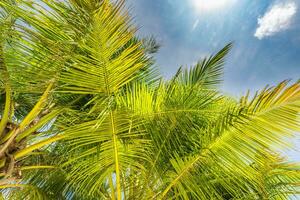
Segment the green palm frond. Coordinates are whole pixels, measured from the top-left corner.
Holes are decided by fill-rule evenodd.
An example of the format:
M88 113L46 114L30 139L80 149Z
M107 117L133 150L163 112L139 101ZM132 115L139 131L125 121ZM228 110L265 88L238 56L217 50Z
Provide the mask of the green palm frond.
M22 179L22 171L46 168L51 168L51 166L43 165L39 162L32 162L28 167L22 157L30 157L32 152L48 145L62 138L62 136L58 136L52 137L54 132L47 134L47 131L43 131L39 132L41 128L46 127L44 128L50 129L54 119L58 117L64 109L58 109L52 110L52 106L49 102L49 98L51 91L53 88L53 80L43 94L30 111L26 115L23 119L15 120L14 110L15 108L11 106L7 106L7 100L4 107L8 109L9 118L1 118L1 124L4 128L0 131L0 172L1 179L0 183L1 188L7 188L11 185L18 185L19 179ZM13 97L8 104L11 105L13 101ZM21 186L26 188L30 186Z
M293 136L295 132L299 132L300 94L300 83L289 84L287 80L274 87L267 87L252 97L248 94L238 101L221 93L218 86L222 82L225 59L232 46L231 42L215 54L201 60L189 69L180 68L171 80L163 80L156 70L153 54L160 48L154 38L142 38L137 36L135 27L123 0L112 1L106 0L36 0L0 1L0 104L1 111L0 134L0 166L2 179L0 185L3 196L8 199L208 199L287 199L291 195L299 194L299 165L286 162L275 153L279 147L287 147L286 138Z
M70 176L71 183L75 182L83 182L77 189L81 192L87 190L89 191L89 195L93 195L101 185L105 184L112 176L116 178L116 193L120 190L122 179L120 174L126 174L129 169L134 173L140 170L144 170L144 167L139 163L147 161L147 156L146 151L149 141L143 137L142 123L138 119L128 118L128 114L123 114L119 112L108 112L97 120L87 122L74 127L66 133L72 142L70 148L70 160L65 165L71 167ZM94 182L89 179L86 179L87 176L98 181Z
M257 179L256 184L253 188L255 194L258 198L267 199L287 199L292 196L300 194L300 169L298 163L292 163L287 161L279 155L274 154L276 153L271 153L267 152L264 156L258 154L258 157L262 157L262 163L254 163L250 166L253 168L253 173Z
M251 102L257 102L255 107L252 103L248 104L244 97L241 106L245 112L238 116L238 120L234 120L222 135L211 141L210 144L196 155L186 160L179 159L175 159L173 166L176 170L174 177L167 187L163 191L162 196L166 196L172 188L185 183L191 183L191 181L186 181L191 179L193 170L194 172L199 167L204 166L208 163L219 163L218 165L224 164L221 169L224 170L233 168L240 172L245 178L252 179L253 174L250 173L244 168L254 161L261 162L255 155L258 153L263 154L262 149L267 148L273 145L280 146L285 145L284 138L291 135L300 128L298 119L300 94L299 91L300 86L298 82L291 86L286 87L287 81L274 88L262 91L259 95L255 96ZM270 106L261 106L259 110L257 106L263 103ZM275 103L274 99L278 100Z
M225 58L228 53L232 47L232 43L230 43L227 45L222 49L214 55L204 59L200 61L193 67L189 69L185 69L180 76L179 79L182 83L189 85L194 85L196 84L201 85L205 87L212 87L217 85L222 81L224 62L225 62Z
M130 81L134 79L138 71L142 68L145 61L141 48L141 43L133 44L129 46L120 53L117 51L125 46L134 36L134 29L130 27L130 22L127 16L123 15L120 17L118 11L123 4L118 4L114 10L108 6L103 5L94 15L92 21L91 30L87 38L85 43L79 44L81 49L89 56L77 55L75 56L76 63L69 68L64 72L61 80L67 84L64 89L71 92L96 94L101 93L110 94L115 92Z

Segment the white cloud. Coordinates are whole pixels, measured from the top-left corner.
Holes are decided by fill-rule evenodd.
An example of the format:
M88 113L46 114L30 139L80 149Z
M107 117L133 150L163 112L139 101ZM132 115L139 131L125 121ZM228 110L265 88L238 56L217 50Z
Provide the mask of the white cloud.
M277 33L285 30L289 28L292 20L297 11L297 7L296 3L292 2L288 2L284 3L277 3L272 6L269 10L269 11L265 13L263 17L259 18L258 19L258 26L254 35L256 37L259 39L263 39L265 37L271 36Z
M199 23L199 19L197 19L194 23L192 29L192 31L196 29Z

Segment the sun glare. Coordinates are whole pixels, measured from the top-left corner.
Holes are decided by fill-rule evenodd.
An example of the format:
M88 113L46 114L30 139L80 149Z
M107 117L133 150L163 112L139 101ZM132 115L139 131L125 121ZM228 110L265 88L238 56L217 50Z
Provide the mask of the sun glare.
M197 11L211 11L220 9L225 7L233 3L236 0L192 0L193 5Z

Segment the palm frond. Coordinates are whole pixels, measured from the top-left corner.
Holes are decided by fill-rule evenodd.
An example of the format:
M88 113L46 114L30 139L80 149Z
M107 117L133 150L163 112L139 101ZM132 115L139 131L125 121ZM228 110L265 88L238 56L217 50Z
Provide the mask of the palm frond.
M189 85L195 85L195 84L204 86L205 87L213 87L217 85L221 82L223 74L223 69L225 61L225 58L228 53L232 47L232 43L230 43L227 45L222 49L214 55L204 59L200 61L193 67L189 69L185 69L179 79L182 83Z
M252 162L262 162L256 157L256 153L263 154L262 149L268 148L276 146L281 146L285 145L284 138L291 135L300 128L298 118L300 98L300 86L298 82L287 88L287 82L283 82L277 87L263 91L252 99L251 103L245 103L247 98L243 98L241 106L243 110L247 110L239 118L226 129L222 135L214 140L197 155L190 158L185 162L181 159L173 161L178 166L173 179L162 193L162 197L168 194L172 188L180 184L190 183L191 175L194 170L209 163L214 163L218 162L223 164L222 170L233 168L240 172L243 176L251 179L252 174L248 173L246 167ZM257 107L264 103L264 106ZM254 107L253 101L256 103Z

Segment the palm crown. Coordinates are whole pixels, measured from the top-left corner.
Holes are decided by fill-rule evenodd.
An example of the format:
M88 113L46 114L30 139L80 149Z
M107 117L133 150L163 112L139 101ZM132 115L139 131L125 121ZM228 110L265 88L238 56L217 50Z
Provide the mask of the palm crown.
M217 53L200 61L189 69L180 68L171 80L162 79L154 66L152 55L159 47L153 38L143 39L136 36L136 30L122 0L112 2L105 0L32 1L28 0L17 1L7 0L0 3L1 24L0 47L1 85L1 98L2 110L0 127L1 139L1 147L0 152L2 179L0 186L4 198L19 199L284 199L299 192L299 165L287 162L275 152L279 148L288 146L285 140L299 130L300 92L300 83L288 84L287 80L274 87L267 87L251 97L247 94L238 101L222 94L218 88L222 78L225 58L233 44L229 44Z

